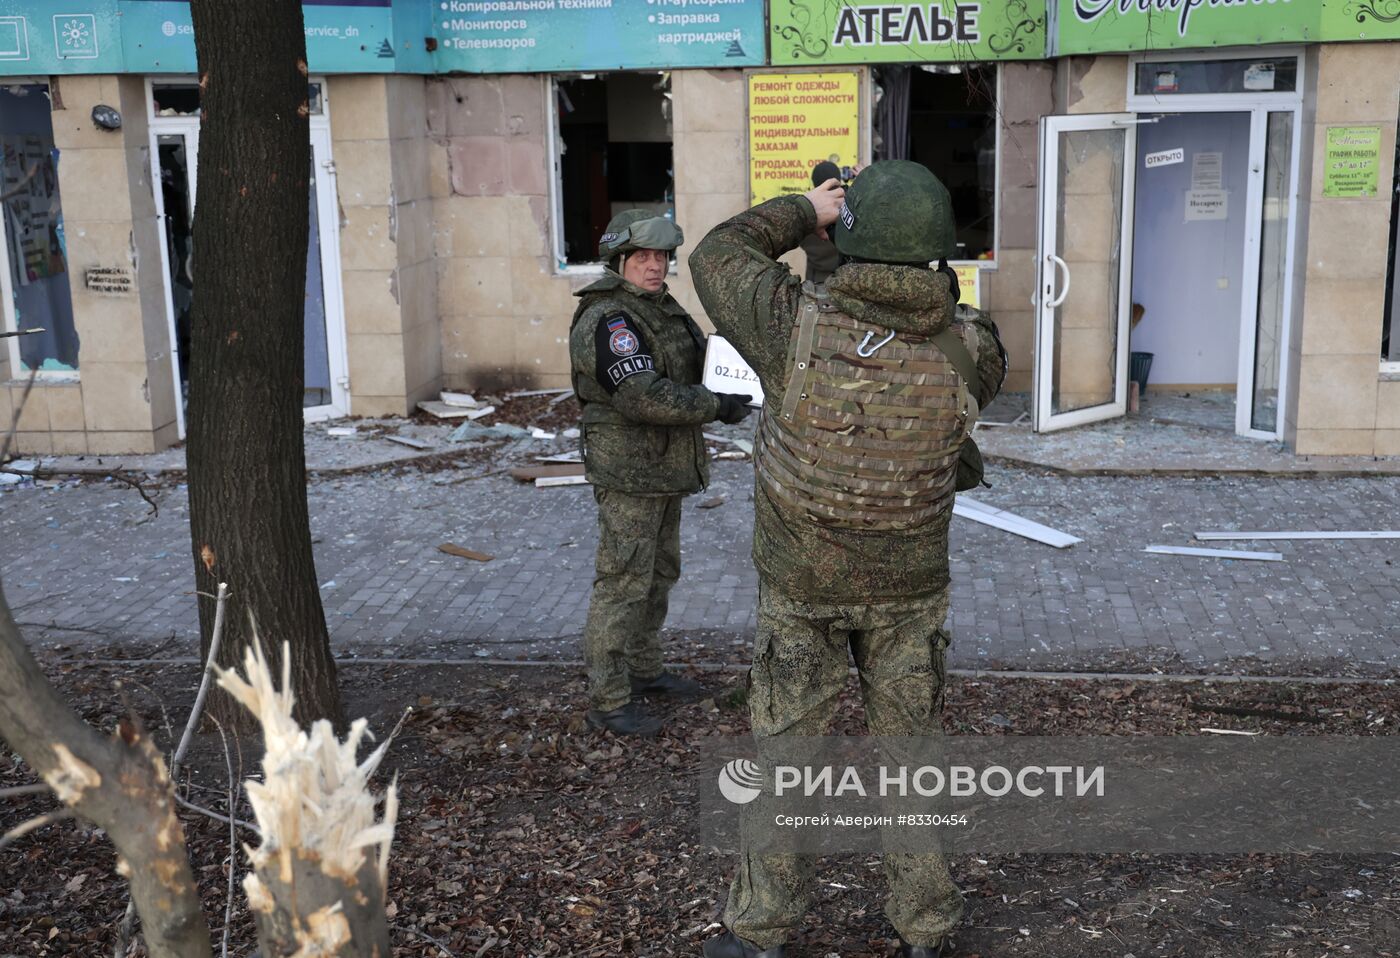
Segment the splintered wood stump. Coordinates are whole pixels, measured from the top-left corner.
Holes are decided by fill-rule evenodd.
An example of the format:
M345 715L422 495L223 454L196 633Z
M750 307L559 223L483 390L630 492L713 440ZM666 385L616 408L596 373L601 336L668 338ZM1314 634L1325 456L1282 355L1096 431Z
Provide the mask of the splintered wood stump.
M263 958L288 958L304 954L338 958L388 958L391 954L378 868L368 853L356 874L338 874L316 855L301 848L273 856L244 882Z

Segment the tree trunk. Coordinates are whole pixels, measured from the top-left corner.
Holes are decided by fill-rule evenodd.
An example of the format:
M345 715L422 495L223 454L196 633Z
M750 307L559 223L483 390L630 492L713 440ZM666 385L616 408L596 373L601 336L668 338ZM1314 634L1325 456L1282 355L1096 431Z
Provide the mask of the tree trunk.
M191 3L200 75L202 116L193 259L198 275L192 309L188 458L191 527L203 649L207 658L220 580L230 584L230 604L218 663L227 667L239 662L256 629L276 671L283 641L290 643L298 718L304 725L323 717L343 727L343 716L312 552L306 496L302 416L309 168L308 83L301 4L288 0L195 0ZM213 714L229 724L246 724L248 718L220 692L210 703Z
M188 859L183 830L174 812L173 790L163 761L147 736L124 722L117 737L105 738L73 714L51 686L21 638L0 589L0 736L39 774L68 808L107 832L119 852L118 870L128 879L151 958L210 958L210 937Z

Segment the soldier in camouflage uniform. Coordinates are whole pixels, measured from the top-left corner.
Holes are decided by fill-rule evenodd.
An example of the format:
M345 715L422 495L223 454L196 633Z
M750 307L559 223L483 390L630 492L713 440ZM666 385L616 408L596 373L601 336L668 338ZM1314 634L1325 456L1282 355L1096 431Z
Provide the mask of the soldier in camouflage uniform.
M698 683L664 672L659 633L666 616L669 594L680 573L679 523L682 499L707 485L710 465L700 425L711 421L738 422L748 415L750 396L713 393L701 384L705 340L702 332L665 288L670 253L684 241L680 228L670 220L648 211L630 210L614 216L600 242L600 256L610 265L603 278L581 290L570 333L571 379L583 409L583 446L586 476L595 489L600 529L594 585L585 631L591 726L621 734L654 735L661 725L634 698L652 695L694 696L704 692Z
M995 398L1007 366L995 326L982 313L956 305L956 278L943 261L955 248L949 194L928 169L906 160L870 165L845 192L834 179L805 195L777 198L724 222L705 238L689 260L701 301L718 329L756 370L766 396L757 434L754 557L760 576L760 608L749 695L753 732L761 743L772 736L825 734L847 676L849 655L859 671L870 732L885 736L928 736L940 727L948 636L948 534L961 449L982 407ZM742 853L724 916L726 931L704 945L707 958L781 958L785 941L812 901L813 862L808 856ZM942 953L946 935L962 916L961 897L940 854L887 853L884 864L891 889L885 907L905 958L934 958ZM776 260L812 232L832 226L844 261L823 287L802 283Z

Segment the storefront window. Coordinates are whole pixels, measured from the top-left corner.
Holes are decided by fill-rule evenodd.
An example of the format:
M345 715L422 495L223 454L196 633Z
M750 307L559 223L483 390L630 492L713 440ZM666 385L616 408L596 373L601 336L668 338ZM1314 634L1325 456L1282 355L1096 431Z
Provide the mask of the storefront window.
M1142 96L1239 93L1291 93L1297 90L1298 61L1295 56L1271 59L1188 60L1167 62L1145 62L1136 64L1135 93Z
M200 88L195 81L176 81L152 83L152 112L155 117L196 116L200 114ZM311 83L308 87L308 110L310 115L320 115L323 111L321 83Z
M881 90L875 118L875 159L909 159L929 167L948 188L952 196L960 260L994 259L995 253L997 142L997 68L993 65L928 65L879 68L876 81Z
M661 73L621 73L604 75L585 75L556 81L555 100L558 157L556 190L561 259L569 265L597 263L597 244L609 220L619 211L630 208L652 209L664 215L674 215L674 187L668 74Z
M61 373L78 369L79 342L74 325L58 179L59 151L55 148L48 88L43 84L16 84L0 87L0 147L4 147L0 174L0 207L3 211L3 248L7 262L4 319L7 330L44 330L10 339L12 362L17 361L19 370Z

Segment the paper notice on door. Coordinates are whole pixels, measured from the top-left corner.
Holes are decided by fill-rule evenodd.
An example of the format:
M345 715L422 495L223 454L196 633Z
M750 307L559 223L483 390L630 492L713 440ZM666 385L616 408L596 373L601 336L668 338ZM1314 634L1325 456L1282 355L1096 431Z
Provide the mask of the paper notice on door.
M1228 219L1228 192L1223 190L1191 190L1186 193L1185 206L1185 221L1189 222Z
M1223 189L1223 154L1219 152L1202 152L1193 155L1191 187L1191 191L1217 191Z
M750 405L759 406L763 401L763 393L757 375L727 340L717 335L710 335L707 340L703 385L714 392L750 395L753 399Z

